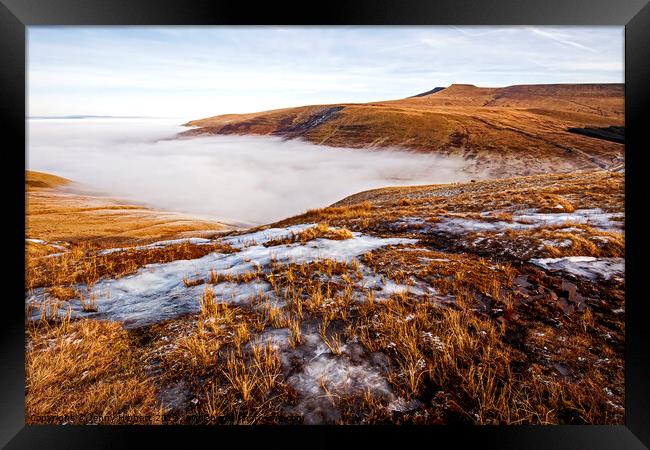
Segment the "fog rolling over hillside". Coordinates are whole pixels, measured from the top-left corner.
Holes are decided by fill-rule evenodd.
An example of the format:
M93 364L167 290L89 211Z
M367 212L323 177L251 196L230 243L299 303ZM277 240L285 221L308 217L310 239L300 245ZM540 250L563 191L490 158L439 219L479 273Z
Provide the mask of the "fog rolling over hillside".
M250 224L266 223L304 212L308 209L326 206L350 194L377 187L455 182L482 177L481 172L465 173L466 161L459 157L421 154L385 149L362 152L354 149L319 146L300 140L285 141L278 137L244 136L210 136L187 140L170 139L183 129L177 120L113 119L81 119L49 120L29 119L28 168L64 176L84 185L127 200L141 202L158 208L194 214L201 217Z
M600 139L599 130L623 126L623 84L561 84L517 85L500 88L488 88L465 84L455 84L399 100L307 106L241 114L228 114L190 121L187 125L194 127L184 132L180 136L213 135L271 135L303 139L311 142L335 147L372 148L405 148L424 153L461 156L479 170L487 170L496 177L610 168L623 162L623 144ZM587 135L578 132L585 127L598 130Z

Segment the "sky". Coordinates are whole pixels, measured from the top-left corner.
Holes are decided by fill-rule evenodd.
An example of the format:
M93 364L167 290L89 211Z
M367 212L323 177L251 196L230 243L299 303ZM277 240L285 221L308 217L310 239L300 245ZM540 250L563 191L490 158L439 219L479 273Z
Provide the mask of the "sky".
M30 26L27 34L28 116L100 115L161 117L187 120L227 113L239 113L310 104L375 101L402 98L452 83L467 83L479 86L502 86L538 83L620 83L624 81L624 27L454 27L450 26L408 27L216 27L52 27Z

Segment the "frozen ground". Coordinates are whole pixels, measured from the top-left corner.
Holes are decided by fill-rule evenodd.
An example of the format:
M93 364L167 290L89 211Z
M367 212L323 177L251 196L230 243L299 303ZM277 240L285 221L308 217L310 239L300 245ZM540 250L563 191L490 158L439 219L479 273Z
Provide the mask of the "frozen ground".
M571 223L585 224L597 229L605 231L621 231L624 222L614 219L620 219L624 217L623 213L606 213L597 207L593 209L580 209L570 213L539 213L533 211L512 215L512 221L492 221L478 220L456 217L446 217L434 226L436 230L455 234L468 232L491 231L501 231L509 229L518 230L525 230L545 227L560 226ZM482 214L487 218L488 214Z
M253 338L253 342L260 343L271 341L280 354L283 369L287 374L298 360L301 367L287 378L287 383L295 389L300 397L298 403L288 408L288 414L297 413L304 417L304 424L332 423L340 418L340 409L334 405L341 395L362 395L367 392L395 401L395 396L384 375L385 369L389 363L389 358L383 353L368 354L361 345L351 342L341 346L341 355L334 355L323 342L318 332L311 325L303 326L301 346L293 347L288 344L289 332L286 328L268 330Z
M599 258L583 256L570 256L559 258L551 258L531 259L531 262L547 270L554 271L561 271L572 274L580 278L586 278L592 280L596 280L600 278L608 280L615 276L623 276L625 268L625 262L624 258Z
M472 218L456 216L452 214L439 217L440 222L430 222L424 218L418 217L404 217L393 223L391 228L396 230L405 229L422 233L441 232L458 235L474 232L502 232L506 230L529 230L543 228L568 226L572 224L584 224L601 231L622 232L624 225L624 213L607 213L598 208L591 209L578 209L571 213L540 213L533 209L520 212L512 215L512 221L500 220L495 220L491 218L495 212L480 213L481 218ZM566 231L575 231L575 229L566 228Z
M155 242L151 244L139 246L124 248L113 248L101 250L96 254L100 255L104 255L118 252L136 250L145 250L150 249L163 248L170 245L175 245L179 244L188 243L194 245L208 245L213 243L213 241L209 239L192 237L194 238L186 238L170 240L166 240Z
M31 243L47 246L48 246L57 250L63 251L67 251L68 250L64 245L68 244L67 243L61 242L48 242L44 240L40 239L26 238L25 241Z
M125 322L125 326L132 327L146 325L185 314L199 311L199 298L205 286L201 285L187 287L183 280L201 278L206 281L211 271L226 275L236 275L248 272L257 272L259 268L269 267L273 260L277 263L308 262L327 259L349 263L355 257L384 246L403 244L414 244L417 240L398 238L381 238L354 232L352 238L344 240L315 239L304 244L296 243L266 247L262 244L274 239L290 236L314 225L302 224L290 227L272 229L220 239L241 250L237 253L225 254L216 252L194 260L178 260L162 264L151 264L139 269L136 273L120 278L99 280L88 293L86 286L79 286L87 299L92 292L96 300L97 312L83 312L78 302L71 302L73 316L95 317ZM271 295L270 285L262 280L248 283L221 282L213 286L218 298L235 303L241 303L259 295ZM38 304L46 300L48 294L42 289L37 289L27 299L28 303ZM382 288L388 293L408 290L410 288L388 283ZM365 280L371 288L376 287L378 279L368 276ZM155 243L146 247L168 245L177 241L166 241L166 244ZM39 308L32 310L33 317L39 316ZM199 244L208 243L200 240ZM110 249L114 252L121 249Z
M354 231L349 239L336 240L319 238L304 242L277 244L317 225L311 222L281 228L274 228L211 240L199 238L162 241L132 248L141 251L187 242L192 245L223 243L236 249L235 253L212 253L197 259L146 265L131 275L116 279L102 279L90 289L96 298L97 312L83 312L78 301L69 302L73 309L73 316L101 318L123 322L126 328L136 328L201 310L199 300L211 272L233 276L249 273L268 274L272 265L332 260L348 264L354 261L354 276L320 273L310 274L334 285L352 283L352 299L359 300L372 291L378 301L393 294L411 293L418 301L443 299L417 270L406 270L398 277L399 283L381 274L386 260L389 266L405 254L411 256L405 260L418 267L416 260L425 268L434 262L452 265L457 255L446 258L422 256L412 253L431 251L436 257L440 253L429 248L431 239L422 240L399 237L381 237ZM318 330L319 320L308 315L300 324L301 343L293 347L288 328L267 329L251 335L251 343L271 342L280 356L283 379L297 394L295 402L284 404L282 413L290 417L297 415L307 424L335 423L342 418L341 399L369 393L384 400L389 411L404 412L416 410L429 403L418 397L405 399L397 396L387 379L387 373L395 373L396 364L392 357L393 341L381 351L371 352L354 338L341 337L340 352L333 352ZM499 239L508 229L525 230L558 226L564 231L577 233L583 230L570 224L587 224L599 230L623 233L622 214L606 213L598 209L583 209L570 213L544 213L528 210L513 215L512 221L494 219L493 213L443 216L439 223L416 217L405 217L400 223L410 231L427 233L448 232L453 240L461 241L467 234L474 243L484 239ZM581 302L586 299L576 290L573 276L596 283L606 279L619 283L624 273L624 258L598 258L583 256L571 256L560 258L534 258L530 256L518 258L559 276L568 296L574 295ZM253 298L262 297L281 307L284 296L277 294L262 275L249 282L225 281L212 285L218 300L240 305L250 305ZM163 389L162 397L166 403L182 408L190 402L200 402L183 382ZM443 351L447 343L433 332L422 332L423 341L435 351ZM540 239L541 244L563 248L571 247L570 239ZM47 293L41 289L29 294L27 301L37 303L47 299ZM400 246L386 254L380 252L359 262L358 258L368 252L389 246ZM328 332L342 332L341 323L332 323ZM120 252L126 248L105 249L102 254ZM204 282L193 286L184 284L184 279ZM403 314L402 321L414 320L414 314ZM194 317L174 322L193 324ZM162 335L166 346L171 346L168 335ZM476 232L486 232L487 237L471 236ZM78 286L87 298L89 294L84 286ZM624 314L624 309L616 308L614 314ZM322 307L330 307L325 298ZM488 264L485 269L496 269ZM467 270L459 267L456 272ZM491 311L496 314L501 308Z

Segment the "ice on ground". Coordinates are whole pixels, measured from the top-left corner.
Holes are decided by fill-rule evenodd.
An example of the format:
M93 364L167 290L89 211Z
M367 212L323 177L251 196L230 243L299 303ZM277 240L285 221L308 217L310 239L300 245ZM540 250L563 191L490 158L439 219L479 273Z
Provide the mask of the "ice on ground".
M619 276L623 274L625 269L625 262L624 258L599 258L584 256L569 256L571 257L531 259L530 262L547 270L557 270L572 274L578 277L593 280L600 278L608 280L615 276Z
M407 412L412 411L417 409L421 406L421 402L416 399L408 401L401 397L400 397L389 403L388 408L390 411L403 412Z
M143 250L163 248L168 246L186 243L194 245L207 245L213 243L211 239L191 237L193 238L185 238L179 239L158 241L150 244L132 247L115 248L105 249L96 253L99 255L103 255L132 250Z
M39 257L38 259L45 259L58 257L63 255L67 253L65 252L58 252L56 253L50 254Z
M124 321L126 326L133 327L151 324L156 322L199 310L199 298L205 286L185 287L183 278L194 279L203 278L206 282L211 271L228 275L235 275L258 270L258 267L269 267L274 259L279 263L301 262L305 263L326 259L349 263L355 257L384 246L416 243L414 239L380 238L355 232L352 238L344 240L315 239L303 245L297 243L266 247L260 244L243 247L240 252L231 254L212 253L200 258L189 260L178 260L167 263L146 265L135 273L118 279L102 279L93 286L91 292L95 296L98 313L82 313L79 303L73 304L73 315L90 314L104 319ZM224 301L242 303L259 294L266 295L271 293L270 285L264 282L244 283L233 284L225 281L214 286L215 292ZM28 302L40 303L48 299L45 291L41 288L27 298ZM259 232L237 237L242 243L258 242ZM301 225L284 229L284 235L310 226ZM89 294L83 286L79 286L87 299ZM273 236L282 236L278 230ZM231 240L227 238L216 242ZM34 317L39 313L34 311Z
M44 240L31 238L26 238L25 241L37 244L44 245L51 247L58 250L65 251L68 249L64 246L56 243L51 243Z
M600 208L593 209L580 209L576 210L572 213L536 213L513 215L513 222L519 222L537 224L548 226L560 225L572 222L584 224L588 225L594 228L606 231L616 229L623 229L624 221L614 220L624 218L624 213L606 213Z
M245 248L243 247L263 244L273 240L286 238L318 225L314 223L310 223L308 224L300 224L291 226L284 228L271 228L251 233L223 238L222 237L221 241L230 245L236 248Z
M369 391L374 395L392 400L395 396L381 369L359 344L351 343L341 346L342 354L335 356L324 343L315 328L303 325L301 343L298 347L291 347L288 342L289 333L286 328L268 330L253 338L252 342L263 343L270 340L280 354L283 370L288 373L287 382L300 395L297 404L289 408L289 413L295 413L303 416L305 424L333 423L340 418L340 411L337 404L340 396L346 395L362 395Z
M566 239L560 240L555 239L551 240L543 239L541 241L544 245L552 247L556 247L563 248L569 247L572 245L572 241L570 239Z
M279 328L275 329L270 329L263 332L257 335L251 337L251 342L257 345L264 344L270 341L273 346L277 349L286 348L288 344L289 338L290 333L288 328Z
M458 217L445 217L433 226L434 229L455 234L460 234L468 232L501 231L505 229L524 230L554 226L560 226L567 223L576 223L585 224L599 230L608 231L622 230L624 223L618 219L624 218L624 213L606 213L598 208L593 209L582 209L576 210L572 213L544 213L530 212L512 216L512 222L504 221L496 221L492 222Z
M301 398L296 408L303 414L305 424L314 424L333 421L337 419L338 412L328 397L326 391L321 387L322 383L334 397L334 402L339 395L362 395L368 391L377 396L391 396L392 391L385 377L375 368L365 361L356 363L344 355L337 357L327 354L321 354L303 366L303 371L290 377L287 382L300 394Z
M394 281L376 274L371 274L367 268L364 268L364 273L363 278L360 284L365 289L377 291L386 296L393 294L409 293L420 296L431 295L438 295L436 289L423 282L419 282L412 278L409 280L409 284L395 283Z
M415 229L419 231L427 230L431 228L431 224L427 222L424 218L418 217L403 217L389 224L389 229L396 231L399 231L405 229Z

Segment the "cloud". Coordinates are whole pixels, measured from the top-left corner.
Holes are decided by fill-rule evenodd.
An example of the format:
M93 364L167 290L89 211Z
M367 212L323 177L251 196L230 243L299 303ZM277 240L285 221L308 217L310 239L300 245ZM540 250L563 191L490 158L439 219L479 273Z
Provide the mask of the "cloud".
M299 105L344 102L362 102L402 98L439 86L462 82L488 86L566 82L622 82L623 27L448 27L435 26L357 27L68 27L28 27L28 97L31 115L138 115L199 117L236 112L248 112Z
M595 53L599 51L594 48L592 48L570 39L570 35L566 33L562 33L553 31L543 30L533 27L528 27L528 30L535 34L549 39L555 42L565 45L571 46Z
M218 136L179 140L168 139L183 129L172 122L161 120L42 120L30 119L28 125L28 168L52 173L66 177L119 198L146 203L157 208L189 213L203 217L257 224L266 223L302 213L308 209L326 206L344 197L367 189L390 186L439 183L468 180L471 176L461 171L465 163L460 159L390 150L375 151L317 146L298 140L284 141L279 138L231 136Z

